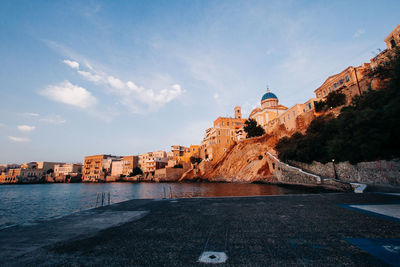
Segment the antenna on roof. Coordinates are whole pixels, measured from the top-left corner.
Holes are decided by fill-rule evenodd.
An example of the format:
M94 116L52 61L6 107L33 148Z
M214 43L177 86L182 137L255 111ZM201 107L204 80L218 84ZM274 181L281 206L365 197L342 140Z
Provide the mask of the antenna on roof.
M270 92L268 83L267 86L267 93Z

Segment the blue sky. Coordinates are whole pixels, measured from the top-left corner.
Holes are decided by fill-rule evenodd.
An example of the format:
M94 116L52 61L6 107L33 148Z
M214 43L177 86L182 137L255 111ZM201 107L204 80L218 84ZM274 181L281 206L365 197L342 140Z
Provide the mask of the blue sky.
M383 40L399 22L397 18L400 2L395 1L148 1L10 1L2 0L0 7L0 163L22 162L39 160L73 162L83 160L84 155L107 153L122 155L137 154L160 149L169 150L172 144L200 144L204 132L218 116L231 116L235 105L242 106L245 116L258 104L267 86L278 96L280 103L289 107L313 97L313 92L329 76L351 65L361 65L386 46Z

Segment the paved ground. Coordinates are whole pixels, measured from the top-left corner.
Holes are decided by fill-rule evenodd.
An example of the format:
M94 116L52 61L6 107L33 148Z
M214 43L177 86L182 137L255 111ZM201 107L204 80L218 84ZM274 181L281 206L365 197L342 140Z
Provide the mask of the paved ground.
M334 193L327 194L293 195L258 197L182 199L172 200L134 200L69 216L34 226L16 227L0 231L0 265L60 265L75 266L79 265L146 266L181 266L202 265L198 261L201 255L206 261L225 260L225 265L272 266L400 266L400 220L397 216L400 202L400 195L368 193L364 194Z

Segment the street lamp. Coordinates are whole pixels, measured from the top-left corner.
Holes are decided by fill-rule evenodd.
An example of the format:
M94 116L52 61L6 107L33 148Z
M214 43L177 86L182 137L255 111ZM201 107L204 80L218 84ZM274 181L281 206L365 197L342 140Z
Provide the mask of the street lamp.
M335 178L336 179L338 180L338 178L335 166L335 159L332 159L333 168L334 172Z

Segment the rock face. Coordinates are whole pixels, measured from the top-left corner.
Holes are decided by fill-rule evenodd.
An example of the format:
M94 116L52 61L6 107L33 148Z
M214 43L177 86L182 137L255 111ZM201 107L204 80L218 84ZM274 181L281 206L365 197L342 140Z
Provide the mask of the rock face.
M265 154L268 149L275 146L276 138L268 135L265 135L261 137L252 138L245 140L230 147L222 158L217 162L203 162L191 173L186 175L186 179L197 178L205 179L209 181L222 182L241 182L248 183L256 181L274 182Z

